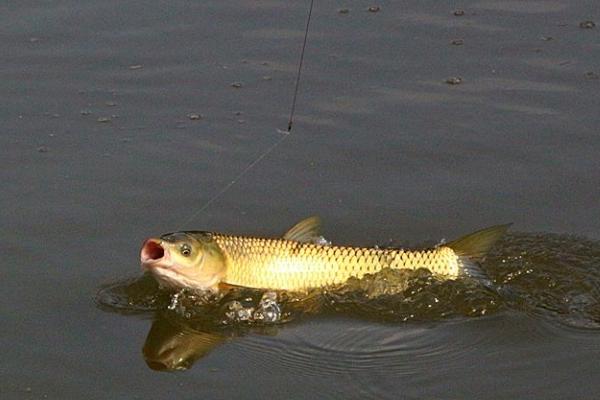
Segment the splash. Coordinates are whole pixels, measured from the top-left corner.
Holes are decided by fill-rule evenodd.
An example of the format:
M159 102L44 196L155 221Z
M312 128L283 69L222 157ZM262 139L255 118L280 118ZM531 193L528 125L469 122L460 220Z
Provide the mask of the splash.
M152 278L145 276L141 278L104 286L98 293L97 300L101 307L123 313L143 313L151 311L162 311L171 313L178 318L208 327L247 326L265 326L285 323L306 315L335 313L378 321L432 321L453 318L472 318L494 314L505 309L516 309L576 328L600 329L600 242L564 235L517 233L505 236L482 266L494 284L492 290L473 280L442 281L438 279L427 270L398 270L386 269L359 279L353 278L342 285L324 290L316 290L306 294L299 294L239 288L220 294L185 289L175 293L160 290Z
M256 306L252 305L243 305L239 300L234 300L226 303L224 307L228 310L225 313L226 320L222 321L225 324L240 322L250 322L270 324L276 323L281 321L281 307L277 300L277 292L265 292Z

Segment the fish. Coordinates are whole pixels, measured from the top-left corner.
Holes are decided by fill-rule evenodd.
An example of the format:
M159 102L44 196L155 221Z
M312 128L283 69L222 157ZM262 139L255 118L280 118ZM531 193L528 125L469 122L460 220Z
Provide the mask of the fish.
M321 222L320 217L312 216L297 223L280 238L270 238L232 235L202 231L184 231L164 234L144 241L140 253L141 267L155 278L161 287L175 289L188 288L217 292L227 287L239 287L300 292L342 284L352 277L361 278L367 274L374 274L385 268L415 270L424 267L439 279L450 280L468 278L488 280L479 265L494 244L503 236L511 224L497 225L480 230L453 241L430 248L411 250L396 248L359 247L331 245L320 236Z

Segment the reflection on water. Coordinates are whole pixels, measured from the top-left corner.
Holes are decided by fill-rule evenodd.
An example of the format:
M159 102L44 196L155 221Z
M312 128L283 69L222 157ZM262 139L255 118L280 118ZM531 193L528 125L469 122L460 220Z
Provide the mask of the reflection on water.
M507 235L482 266L496 285L493 290L472 281L439 281L426 270L387 270L359 279L350 279L346 284L326 290L317 290L304 295L239 288L217 295L183 290L173 294L160 290L154 280L147 276L106 286L98 292L98 304L105 309L125 314L154 312L155 318L143 348L144 356L150 368L158 370L185 370L229 338L260 334L275 335L283 324L294 320L299 321L310 316L346 316L396 324L400 322L413 321L420 323L478 317L495 314L502 310L532 314L575 329L600 329L600 243L570 236L561 235L516 233ZM345 353L341 360L356 356L352 364L370 368L392 352L403 351L396 340L391 348L383 337L377 347L369 346L373 339L373 330L367 328L336 338L336 343L318 342L304 343L300 350L285 353L288 363L309 366L306 360L315 356L332 360L331 369L335 366L336 353ZM402 346L414 346L413 352L426 347L417 336L414 340L402 339ZM260 347L278 347L274 343L262 344L259 338L251 342ZM427 348L427 354L436 349Z
M158 313L156 318L153 322L143 347L143 354L147 364L151 369L162 371L181 370L189 368L195 361L205 356L214 348L219 345L225 340L225 336L215 332L194 330L189 326L180 323L175 320L171 320L165 315Z

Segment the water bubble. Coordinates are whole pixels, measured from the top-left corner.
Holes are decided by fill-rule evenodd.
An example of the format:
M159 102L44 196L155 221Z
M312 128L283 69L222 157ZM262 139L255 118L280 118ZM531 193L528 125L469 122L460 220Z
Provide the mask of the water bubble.
M182 291L176 293L171 296L171 300L169 305L166 307L170 310L174 310L178 307L179 303L179 299L183 293L183 289Z
M318 236L318 237L313 238L312 242L318 245L329 246L333 243L332 242L327 240L326 238L322 236Z
M279 321L281 317L281 309L277 301L277 293L273 292L267 292L263 294L263 295L253 316L254 320L263 322L268 323L273 323Z
M251 320L254 309L253 307L245 307L240 301L235 300L226 304L226 310L225 315L228 320L224 322L245 322Z

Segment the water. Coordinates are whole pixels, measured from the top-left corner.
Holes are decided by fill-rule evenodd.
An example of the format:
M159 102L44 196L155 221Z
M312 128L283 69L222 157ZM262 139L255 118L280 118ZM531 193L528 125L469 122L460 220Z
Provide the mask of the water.
M2 256L0 393L3 398L283 398L594 398L598 390L598 241L600 237L598 109L599 27L581 28L580 22L600 20L596 1L468 1L455 6L433 1L400 3L381 1L379 12L366 11L374 2L316 2L293 132L280 146L203 213L189 221L194 212L281 137L276 129L285 129L308 3L267 1L126 3L51 0L42 2L9 2L0 6L2 94L0 148L1 252ZM480 289L432 282L426 275L397 280L398 287L410 283L416 295L393 295L356 302L360 286L305 302L279 298L279 323L222 322L226 309L187 318L180 306L170 311L171 297L139 279L138 250L143 238L182 228L278 236L299 220L314 213L324 217L326 237L335 243L363 245L449 240L479 228L512 221L516 232L554 232L561 235L513 234L486 263L495 282L506 289L497 295ZM159 372L169 336L172 348L189 339L189 355L173 352L173 364L187 369L174 373ZM97 292L108 285L125 290L134 284L132 293L108 296L111 306L99 306ZM263 293L248 293L238 299L242 308L256 307ZM445 83L453 77L462 78L459 85ZM376 283L368 290L386 290Z

